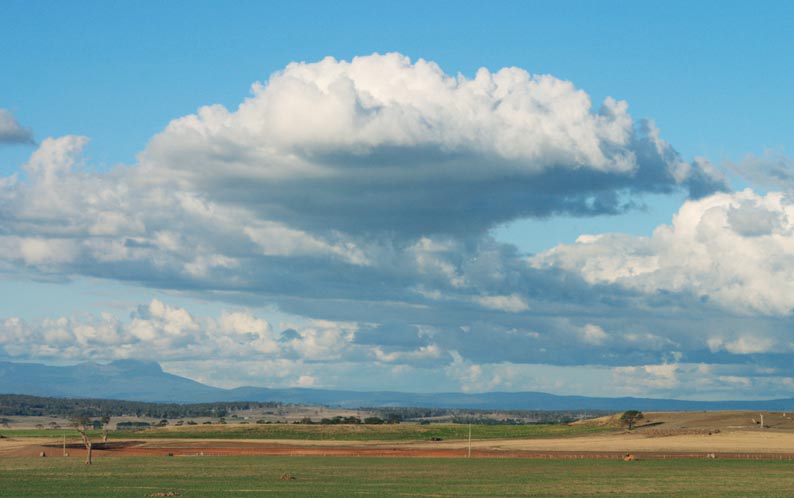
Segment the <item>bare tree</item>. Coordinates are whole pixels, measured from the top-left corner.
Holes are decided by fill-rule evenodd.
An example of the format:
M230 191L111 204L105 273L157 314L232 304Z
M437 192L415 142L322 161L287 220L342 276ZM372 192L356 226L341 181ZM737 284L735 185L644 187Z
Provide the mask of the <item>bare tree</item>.
M103 427L102 435L102 439L103 443L107 442L108 434L108 426L110 421L110 417L108 416L104 416L101 418L101 422Z
M87 429L92 423L91 419L86 416L76 416L72 418L72 424L80 434L83 443L86 448L87 452L85 464L88 465L92 465L92 443L87 436Z

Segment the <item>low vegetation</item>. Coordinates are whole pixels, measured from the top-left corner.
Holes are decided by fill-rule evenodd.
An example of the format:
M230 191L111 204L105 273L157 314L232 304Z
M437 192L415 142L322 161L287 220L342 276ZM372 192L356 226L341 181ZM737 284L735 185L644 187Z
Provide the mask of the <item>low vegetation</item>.
M468 426L457 424L433 424L429 425L411 424L253 424L202 425L165 427L131 431L110 431L107 436L112 439L182 438L191 439L281 439L304 440L390 440L399 441L444 439L468 439ZM602 427L534 424L530 425L472 425L472 439L569 437L610 430ZM70 437L80 436L75 430L54 431L50 430L0 430L0 434L10 437L62 437L63 433ZM88 431L89 438L101 436L101 431Z

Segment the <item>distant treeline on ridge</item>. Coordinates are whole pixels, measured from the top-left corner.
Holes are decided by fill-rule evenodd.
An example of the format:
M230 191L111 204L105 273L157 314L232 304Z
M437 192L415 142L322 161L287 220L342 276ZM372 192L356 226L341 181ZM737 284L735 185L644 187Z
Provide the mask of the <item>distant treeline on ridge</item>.
M224 417L235 411L256 408L276 408L283 405L278 402L251 402L243 401L188 404L142 402L104 399L83 399L40 397L25 395L0 394L0 416L59 416L68 417L78 414L89 417L135 416L157 418L210 417Z
M461 424L468 423L490 425L517 425L529 423L536 424L563 424L586 418L591 418L614 414L614 410L493 410L449 408L390 407L388 408L375 407L365 409L375 412L385 419L394 418L405 421L420 421L434 419L445 419L449 422Z

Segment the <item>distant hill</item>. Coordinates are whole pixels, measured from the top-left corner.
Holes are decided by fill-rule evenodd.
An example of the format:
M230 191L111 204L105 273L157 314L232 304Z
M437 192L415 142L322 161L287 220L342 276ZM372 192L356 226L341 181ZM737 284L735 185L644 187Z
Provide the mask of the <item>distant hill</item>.
M224 389L208 386L192 380L164 372L158 363L134 360L119 360L108 364L84 363L72 366L51 366L29 363L0 362L0 393L61 397L121 399L135 401L186 403L201 403L231 401L271 401L300 404L323 404L354 408L359 407L410 407L512 410L608 410L619 411L633 409L648 411L709 410L747 410L794 411L794 398L758 401L693 401L628 397L614 398L602 398L578 396L561 396L539 392L441 393L412 393L385 391L352 391L294 388L275 389L255 387Z
M163 372L159 363L135 360L118 360L105 365L89 362L71 366L53 366L31 363L0 362L0 393L11 394L24 394L40 396L121 399L137 401L183 402L208 402L225 399L226 390L211 387L189 379Z

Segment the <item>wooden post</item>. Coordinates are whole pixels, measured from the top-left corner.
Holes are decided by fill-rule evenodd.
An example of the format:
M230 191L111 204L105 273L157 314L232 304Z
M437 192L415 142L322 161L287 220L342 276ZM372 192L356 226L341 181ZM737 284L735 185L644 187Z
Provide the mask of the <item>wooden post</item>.
M63 437L63 455L64 457L68 456L68 454L66 448L66 435L64 432Z
M764 416L762 412L760 415L760 419L761 429L765 428L764 427Z

